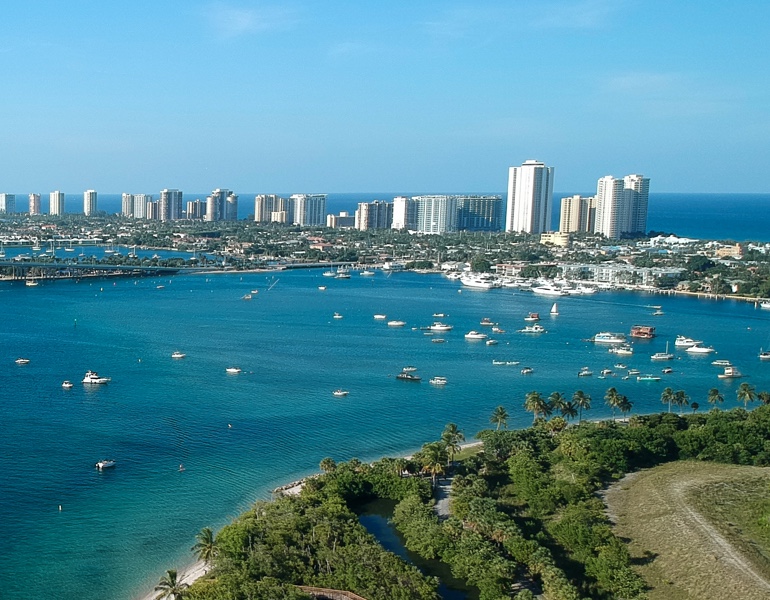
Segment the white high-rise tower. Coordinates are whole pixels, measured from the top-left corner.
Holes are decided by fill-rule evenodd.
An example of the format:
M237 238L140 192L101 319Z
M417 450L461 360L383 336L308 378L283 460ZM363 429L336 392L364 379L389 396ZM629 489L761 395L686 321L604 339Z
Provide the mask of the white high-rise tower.
M625 233L642 233L646 232L647 211L649 187L649 179L637 174L632 174L621 179L610 176L599 178L597 186L595 232L600 233L609 238L618 238Z
M64 214L64 208L65 194L60 191L54 191L49 194L49 215L60 216Z
M84 192L84 212L85 216L91 216L95 214L97 210L97 192L94 190L88 190Z
M509 172L505 232L541 233L550 230L554 167L547 167L544 163L534 160L527 160L519 167L510 167Z

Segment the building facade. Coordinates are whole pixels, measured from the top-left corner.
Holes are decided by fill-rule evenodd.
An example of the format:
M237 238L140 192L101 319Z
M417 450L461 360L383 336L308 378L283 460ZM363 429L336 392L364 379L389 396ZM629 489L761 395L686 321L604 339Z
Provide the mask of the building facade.
M457 228L461 230L472 231L500 231L502 227L502 197L497 195L489 196L457 196L458 223Z
M164 189L160 191L159 204L160 221L173 221L183 218L183 192L177 189Z
M457 231L457 197L444 195L427 195L423 196L416 196L412 198L416 206L416 230L421 233L440 234Z
M15 194L5 193L0 193L0 214L12 214L16 212L16 203Z
M40 194L34 193L30 193L28 197L29 199L29 212L30 216L36 216L41 214L41 198Z
M510 167L508 181L505 232L539 233L549 231L551 218L554 168L535 160L527 160L519 167Z
M382 229L391 228L393 217L393 203L382 201L375 201L368 203L359 203L358 208L355 213L355 228L359 230Z
M97 192L94 190L85 190L83 197L83 211L86 216L91 216L96 214L97 210Z
M601 177L597 182L595 232L602 234L609 238L619 238L624 234L633 234L644 233L646 229L649 186L649 179L635 173L621 179L610 176Z
M290 197L294 204L294 213L293 224L301 226L321 226L325 225L326 211L326 194L295 194Z
M593 232L595 227L596 203L596 197L592 196L586 197L578 195L562 198L560 208L560 220L559 231L563 233L584 232Z
M410 230L417 230L417 206L413 199L405 196L399 196L394 198L393 205L393 214L391 228L399 230L403 229Z
M64 214L64 210L65 194L60 191L54 191L49 194L49 214L55 216L60 216Z

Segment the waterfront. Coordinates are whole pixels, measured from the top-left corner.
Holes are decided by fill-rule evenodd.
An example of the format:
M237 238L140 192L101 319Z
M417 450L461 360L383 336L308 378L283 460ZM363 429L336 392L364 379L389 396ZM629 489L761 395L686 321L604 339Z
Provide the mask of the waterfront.
M757 361L758 348L770 346L770 313L746 303L613 292L559 300L559 317L546 317L552 300L513 290L469 291L439 276L402 273L336 280L315 271L201 276L107 282L47 282L34 289L11 283L0 286L5 315L0 393L4 430L0 467L6 475L0 513L12 537L0 553L0 581L7 599L29 598L28 579L43 581L55 598L134 598L151 588L165 569L191 562L189 548L201 526L217 527L278 485L315 471L322 457L372 459L382 455L409 453L438 435L447 421L457 422L469 438L486 426L493 407L503 403L511 414L511 426L524 426L532 420L522 407L524 393L585 390L595 399L588 418L610 415L602 395L612 385L634 402L634 412L661 411L660 393L665 385L685 391L706 410L706 390L717 386L732 407L738 382L747 381L761 390L770 388L770 365ZM627 332L634 323L656 325L660 338L636 342L637 353L621 361L645 373L672 366L675 371L658 383L596 377L602 368L611 368L618 358L583 340L602 330ZM649 355L664 348L678 333L703 339L750 377L743 381L718 381L710 357L692 357L679 350L670 364L650 363ZM497 346L466 342L462 336L488 316L506 330ZM440 345L415 327L430 325L436 311L455 327ZM540 311L547 334L527 337L515 333L528 311ZM63 379L79 382L87 368L114 378L107 386L60 388ZM418 366L422 384L401 383L392 377L407 363ZM372 318L376 312L407 321L407 327L394 329ZM117 468L99 474L92 465L104 457L118 460ZM428 377L445 375L450 383L441 389L428 385ZM664 315L653 318L649 304L663 304ZM583 365L595 370L592 378L576 378ZM351 393L338 400L330 392L342 386ZM521 361L519 366L493 365L492 360ZM241 366L243 373L228 377L227 366ZM186 359L171 360L174 350L186 352ZM530 377L518 372L525 364L535 370ZM20 355L31 359L28 365L13 364ZM258 290L251 301L240 300L250 290Z

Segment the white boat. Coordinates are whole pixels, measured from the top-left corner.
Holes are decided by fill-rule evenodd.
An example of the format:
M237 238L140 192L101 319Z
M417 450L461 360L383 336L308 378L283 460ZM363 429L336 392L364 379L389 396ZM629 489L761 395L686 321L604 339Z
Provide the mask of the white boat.
M536 334L547 333L544 327L538 323L532 325L528 325L521 329L517 330L519 333L532 334Z
M327 286L325 286L321 285L323 286L318 286L318 289L321 291L325 291L327 288Z
M627 369L627 366L625 364L621 363L616 363L615 365L614 363L614 368L618 369L623 370Z
M350 272L346 269L342 268L344 269L338 269L335 275L335 278L342 279L350 279Z
M669 342L666 343L666 348L665 352L657 352L651 355L651 360L655 361L664 360L672 360L675 356L671 353L669 353Z
M30 359L20 357L15 360L15 363L19 365L24 365L29 363L30 361Z
M176 351L172 353L171 356L173 359L181 359L186 357L186 354L179 351Z
M489 339L485 342L487 346L489 346L498 345L498 341L493 339Z
M491 329L492 332L501 334L506 333L505 330L497 326L493 326Z
M337 312L335 312L333 316L334 319L342 319L343 317L344 316Z
M610 369L603 369L600 374L603 376L605 376L612 375L613 371Z
M432 341L432 343L445 343L446 340L443 338L434 338L430 341Z
M402 368L402 372L405 372L409 373L417 371L417 367L410 365L409 365Z
M325 277L335 277L336 275L336 273L332 270L328 271L325 271L321 274Z
M715 351L713 347L709 346L703 346L699 344L698 345L694 345L687 348L686 352L693 354L709 354Z
M470 340L486 340L488 337L488 335L474 330L472 330L465 334L465 339Z
M626 338L624 334L607 332L601 332L594 335L589 341L596 343L618 344L622 344L626 342Z
M96 464L95 462L95 467L100 470L107 468L111 468L116 466L116 461L114 460L109 459L99 460Z
M712 365L716 366L727 367L732 366L732 364L729 360L723 359L719 359L712 361Z
M252 294L248 293L250 294L246 294L241 297L242 300L251 300L252 298Z
M552 284L544 284L539 286L533 287L531 288L532 292L539 295L550 296L564 296L568 294L561 288L556 287Z
M111 381L111 378L107 377L100 376L97 372L89 370L86 373L82 381L83 384L105 384Z
M550 315L554 316L558 316L559 314L557 304L555 301L554 304L552 306L550 311Z
M65 380L62 384L62 388L65 389L71 389L75 386L74 385L71 381L67 380Z
M528 375L533 373L534 371L535 370L529 367L525 367L520 370L522 375Z
M641 375L637 376L637 381L641 382L650 381L660 381L661 377L656 375L648 374L644 374L646 375Z
M590 367L582 367L580 371L578 373L578 377L588 377L593 375L593 372L588 368Z
M763 351L761 348L758 356L760 360L770 360L770 351Z
M38 281L32 279L29 279L25 280L25 286L30 287L35 287L39 285Z
M675 347L682 347L686 348L690 347L694 345L699 345L703 343L702 340L698 340L680 335L677 335L675 342Z
M453 326L437 321L432 324L429 328L430 331L451 331L453 328Z
M629 376L638 375L640 374L640 371L637 369L632 369L634 368L630 369L629 369L627 373Z
M480 322L481 327L482 326L492 326L497 325L490 318L486 317L484 317Z
M359 272L360 277L361 276L374 276L375 274L375 272L370 270L363 270Z
M443 376L433 376L429 381L431 384L439 386L443 386L447 384L447 378Z
M725 366L723 374L718 374L718 378L723 379L728 379L739 378L743 377L742 373L736 367L732 366Z
M372 317L376 320L384 320L386 319L386 315L384 314L374 314L374 317Z
M667 367L662 369L662 373L665 374L669 374L673 373L673 368L669 367Z
M433 313L432 317L433 316L435 318L443 318L447 316L445 313Z
M238 374L242 372L242 369L238 367L229 367L225 369L227 374Z
M540 319L539 313L535 312L531 312L526 315L528 316L524 317L525 322L526 321L531 322L539 321Z
M627 356L632 355L634 351L632 346L625 344L620 346L614 346L608 349L608 352L619 355Z
M406 324L406 322L401 320L392 320L387 322L388 327L404 327Z
M349 391L341 389L337 389L332 392L333 396L338 397L345 397L349 395Z
M770 301L760 302L759 306L761 309L770 310Z
M484 275L465 275L460 278L460 282L467 287L481 289L491 289L501 287L501 285L495 279L490 276Z
M654 316L661 316L665 314L662 310L658 309L651 314Z

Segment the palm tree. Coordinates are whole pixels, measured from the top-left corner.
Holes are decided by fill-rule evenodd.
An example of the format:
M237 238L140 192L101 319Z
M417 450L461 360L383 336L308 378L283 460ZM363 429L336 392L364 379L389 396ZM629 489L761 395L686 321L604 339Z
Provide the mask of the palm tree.
M671 406L674 399L674 392L672 388L666 387L663 391L660 398L662 403L668 405L668 412L671 413Z
M199 560L203 561L206 566L211 565L217 553L217 549L213 532L209 527L204 527L196 536L197 542L191 549L196 555Z
M674 393L673 403L677 405L679 410L680 416L682 412L682 407L689 405L689 398L684 390L679 390Z
M548 401L553 412L554 411L561 411L566 404L566 400L563 394L559 392L555 391L550 394Z
M615 411L619 406L623 397L614 387L610 387L607 391L604 398L607 405L611 407L613 418L613 422L615 419Z
M507 421L509 416L506 410L503 406L497 406L494 410L490 418L490 422L496 425L496 430L499 430L501 425L507 430Z
M693 413L697 412L697 411L700 407L699 403L697 402L692 402L690 406Z
M578 409L574 402L570 401L564 403L560 410L561 414L565 419L570 420L574 419L574 417L578 415Z
M177 579L177 570L169 568L154 589L155 591L159 591L162 593L155 597L155 600L162 600L166 599L175 600L181 600L184 594L184 590L188 588L188 584L179 582Z
M336 462L330 457L326 457L320 461L319 466L322 472L327 473L333 472L336 468Z
M744 403L744 408L747 409L748 403L753 402L757 399L757 395L755 391L755 387L749 384L744 382L739 387L737 391L737 400Z
M449 455L447 464L453 461L455 453L459 452L461 449L461 444L465 439L464 435L455 423L447 423L441 437L441 441L445 444L446 449Z
M438 476L444 473L444 465L447 463L448 455L443 443L439 442L434 442L424 445L420 453L421 462L423 466L423 472L430 473L434 487Z
M625 415L631 411L633 404L625 395L622 395L616 407L621 411L625 419Z
M407 468L408 464L408 460L402 457L394 459L393 466L399 476L402 477L404 472Z
M715 406L722 403L724 401L724 397L718 388L711 388L708 393L707 399L709 403Z
M582 410L589 410L591 406L591 399L590 395L586 394L581 390L579 390L574 393L572 398L574 405L578 408L579 422L582 422Z
M757 395L758 400L763 404L765 405L770 404L770 392L764 391L760 391Z
M533 422L537 420L538 416L542 414L546 418L551 415L552 410L548 402L544 400L540 393L536 391L532 391L527 394L525 398L524 409L533 413Z

